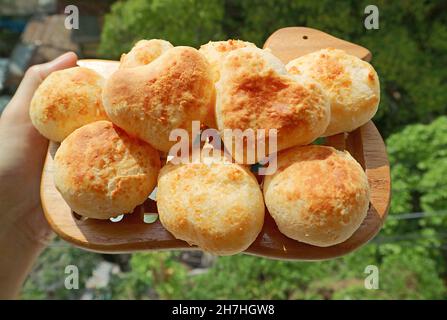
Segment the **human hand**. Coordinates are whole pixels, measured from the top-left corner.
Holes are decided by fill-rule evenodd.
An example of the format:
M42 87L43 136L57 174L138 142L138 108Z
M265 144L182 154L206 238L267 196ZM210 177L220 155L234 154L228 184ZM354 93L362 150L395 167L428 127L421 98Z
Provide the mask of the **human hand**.
M10 266L12 260L21 262L17 256L26 251L31 255L36 251L40 252L48 241L51 233L42 211L40 200L40 180L48 143L46 139L33 127L29 115L29 108L34 92L40 84L51 72L75 66L77 59L76 54L69 52L48 63L33 66L26 73L14 96L3 112L0 118L0 251L2 255L0 259L0 280L0 287L3 287L6 276L13 277L6 269L12 267L10 271L20 273L20 266ZM8 251L12 256L8 256ZM27 257L23 257L25 262Z

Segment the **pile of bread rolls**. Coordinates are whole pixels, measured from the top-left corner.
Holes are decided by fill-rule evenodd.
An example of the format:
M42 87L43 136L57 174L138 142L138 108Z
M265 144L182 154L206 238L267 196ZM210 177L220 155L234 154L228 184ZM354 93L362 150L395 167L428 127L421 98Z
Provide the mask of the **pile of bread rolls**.
M89 68L77 67L55 72L45 79L35 93L30 108L30 119L42 135L61 144L54 158L54 181L56 187L73 211L88 218L107 219L131 212L146 200L157 185L157 204L161 224L176 237L209 252L221 255L235 254L248 248L262 230L266 206L281 233L292 239L321 247L331 246L347 240L358 228L367 214L369 203L369 185L363 169L350 154L330 147L311 144L318 138L354 130L369 121L377 111L380 93L378 75L370 64L340 50L324 49L298 58L285 65L268 50L257 48L254 44L238 40L210 42L199 49L183 46L174 47L167 40L140 40L130 52L122 56L119 67L107 80ZM277 171L264 178L260 185L245 159L245 155L235 152L232 160L223 152L210 156L202 152L199 163L175 164L160 159L176 142L169 139L170 131L179 128L191 131L191 121L198 121L221 133L226 129L277 129Z

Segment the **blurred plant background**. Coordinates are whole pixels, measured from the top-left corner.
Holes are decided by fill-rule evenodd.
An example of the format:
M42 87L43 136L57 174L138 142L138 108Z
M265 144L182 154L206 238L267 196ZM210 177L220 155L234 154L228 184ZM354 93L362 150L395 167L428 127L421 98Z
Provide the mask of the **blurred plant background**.
M260 46L274 30L287 26L306 26L318 29L369 48L373 55L372 63L380 75L382 95L379 110L374 119L387 144L392 169L393 195L389 217L382 231L373 241L359 250L342 258L319 262L276 261L243 255L219 258L200 253L174 252L139 253L131 255L102 255L86 252L72 247L58 239L44 252L26 284L22 298L107 299L111 298L166 299L174 298L205 299L447 299L447 115L447 1L403 1L259 0L130 0L114 2L104 18L97 56L116 59L139 39L161 38L169 40L175 45L188 45L196 47L211 40L238 38L253 42ZM69 264L78 265L81 275L80 290L66 290L64 286L65 268ZM366 30L363 25L365 6L375 4L380 10L380 30ZM377 265L380 271L380 290L366 290L364 286L366 265Z

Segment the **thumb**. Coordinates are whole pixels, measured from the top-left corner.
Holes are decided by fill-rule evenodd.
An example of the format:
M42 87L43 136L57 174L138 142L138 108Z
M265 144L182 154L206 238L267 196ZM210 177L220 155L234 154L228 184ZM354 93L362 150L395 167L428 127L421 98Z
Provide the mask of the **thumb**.
M47 63L32 66L27 71L24 77L12 99L4 111L2 117L5 115L17 117L16 120L28 118L29 106L34 93L40 84L50 73L67 68L76 66L77 57L74 52L68 52Z

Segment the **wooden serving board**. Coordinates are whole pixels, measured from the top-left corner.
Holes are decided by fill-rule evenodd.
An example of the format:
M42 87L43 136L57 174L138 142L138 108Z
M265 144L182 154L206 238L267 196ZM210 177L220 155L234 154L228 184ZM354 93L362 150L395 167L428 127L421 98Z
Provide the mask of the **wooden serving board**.
M371 202L367 216L360 227L349 240L337 245L323 248L302 243L289 238L280 233L269 213L266 210L265 222L262 230L255 242L247 249L245 253L277 259L318 260L337 257L348 253L367 243L380 229L386 217L390 201L390 171L384 142L372 121L352 132L325 138L324 144L333 146L341 150L348 150L364 168L371 188ZM152 223L145 223L143 219L145 213L157 213L156 201L149 199L142 205L137 207L132 214L126 215L118 223L106 220L85 219L73 213L54 186L53 177L53 160L58 144L51 142L49 148L42 176L41 189L41 199L46 218L53 229L60 237L73 244L88 250L107 253L117 253L147 250L198 249L180 240L175 239L161 224L159 220ZM294 58L319 49L329 47L340 48L367 61L371 58L370 52L366 49L351 43L338 39L319 31L307 28L292 27L278 30L268 38L264 46L268 48L285 63ZM110 70L118 66L117 62L99 61L91 60L80 60L78 64L94 69L106 76L110 75Z

